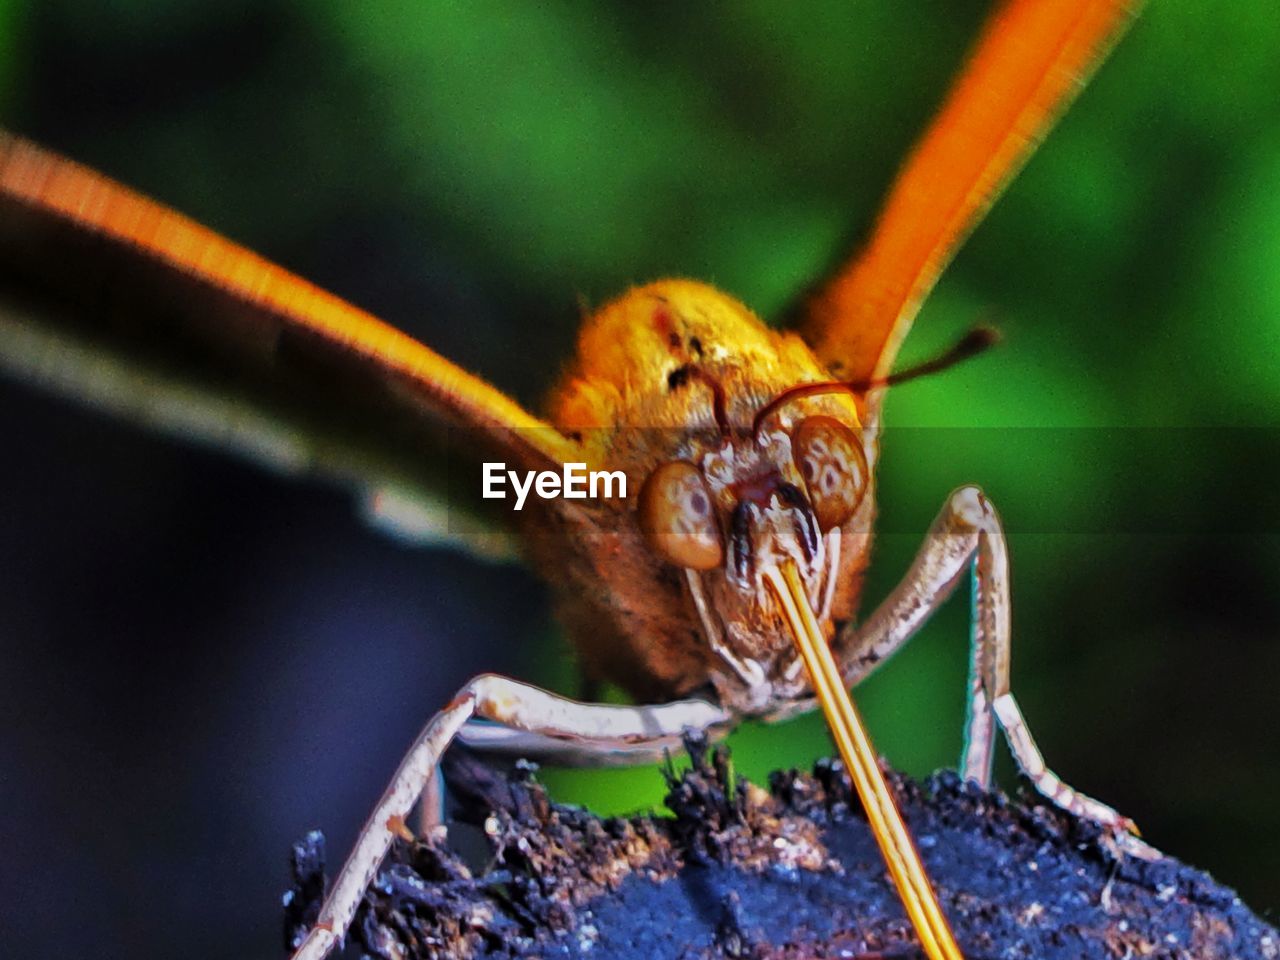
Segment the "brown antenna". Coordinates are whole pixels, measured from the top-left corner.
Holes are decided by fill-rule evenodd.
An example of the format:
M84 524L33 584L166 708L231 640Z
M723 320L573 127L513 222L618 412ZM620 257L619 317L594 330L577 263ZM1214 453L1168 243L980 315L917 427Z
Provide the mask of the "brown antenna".
M943 371L985 351L1000 341L1001 335L997 329L989 325L981 324L968 331L964 337L943 354L917 365L884 377L857 381L832 381L803 384L784 390L758 411L753 420L752 435L757 436L766 418L788 403L805 397L833 393L864 394L872 389L891 386Z
M668 385L673 388L681 386L691 380L697 380L707 385L712 391L713 416L721 436L726 438L731 436L731 428L728 419L726 394L723 386L717 378L699 366L690 364L678 368L668 376Z

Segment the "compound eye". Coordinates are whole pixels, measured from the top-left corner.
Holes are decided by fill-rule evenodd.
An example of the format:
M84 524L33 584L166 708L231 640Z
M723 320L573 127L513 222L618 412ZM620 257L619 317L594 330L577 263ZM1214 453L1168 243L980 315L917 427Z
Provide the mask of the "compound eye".
M854 514L866 491L869 478L869 469L861 443L852 430L836 419L826 416L811 416L802 421L792 434L793 457L797 468L803 476L820 529L824 532L843 524Z
M647 479L640 492L638 506L639 523L646 540L653 549L670 562L682 567L698 570L710 570L723 562L724 549L720 530L709 489L700 471L691 462L673 461L658 467Z

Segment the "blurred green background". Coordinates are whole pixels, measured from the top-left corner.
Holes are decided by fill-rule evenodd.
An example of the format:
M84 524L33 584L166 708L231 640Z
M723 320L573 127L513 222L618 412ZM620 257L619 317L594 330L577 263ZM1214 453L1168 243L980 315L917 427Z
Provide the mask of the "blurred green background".
M580 310L641 281L673 273L710 280L772 318L867 227L896 166L938 102L983 17L983 3L613 4L527 3L0 2L0 120L167 202L394 322L533 405L570 353ZM1070 782L1136 818L1154 844L1219 876L1258 910L1280 905L1275 681L1280 672L1280 433L1280 20L1269 2L1213 6L1166 0L1151 5L958 258L923 311L902 359L932 356L980 318L1006 332L999 351L891 396L881 472L881 530L867 604L892 588L948 492L965 481L983 485L1011 530L1015 607L1014 687L1050 764ZM0 420L9 455L0 543L3 725L0 886L14 955L79 956L84 946L49 935L69 905L100 955L272 956L286 845L310 826L324 826L337 859L418 724L474 671L495 668L572 691L572 660L531 575L389 546L359 526L340 492L284 481L4 384ZM881 751L915 775L954 763L959 750L968 609L960 598L857 694ZM748 727L732 739L738 768L757 780L830 751L820 720L808 718L777 728ZM646 771L546 774L559 795L610 812L658 801L660 777Z

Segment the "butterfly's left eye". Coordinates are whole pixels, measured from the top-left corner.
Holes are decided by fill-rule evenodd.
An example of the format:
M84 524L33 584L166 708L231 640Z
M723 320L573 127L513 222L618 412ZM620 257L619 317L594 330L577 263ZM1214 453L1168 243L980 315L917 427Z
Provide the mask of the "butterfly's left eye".
M720 565L724 555L723 541L710 491L702 474L695 465L686 461L673 461L658 467L646 481L639 495L638 516L641 528L649 545L667 560L681 567L698 570L708 570Z
M869 477L868 465L859 439L851 429L836 419L826 416L811 416L801 422L792 434L793 459L804 480L820 529L824 532L843 524L854 514L867 489Z

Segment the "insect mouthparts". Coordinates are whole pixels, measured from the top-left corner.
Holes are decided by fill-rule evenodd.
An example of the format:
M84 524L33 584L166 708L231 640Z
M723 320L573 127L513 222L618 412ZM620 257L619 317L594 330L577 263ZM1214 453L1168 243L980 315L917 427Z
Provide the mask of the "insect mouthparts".
M778 485L776 492L779 499L792 510L795 517L795 526L807 562L812 563L818 552L820 536L817 518L813 509L808 500L800 489L791 483L784 482Z
M751 515L750 501L744 499L739 502L733 511L730 521L730 539L732 554L732 568L737 580L748 583L754 562L754 558L750 535Z

